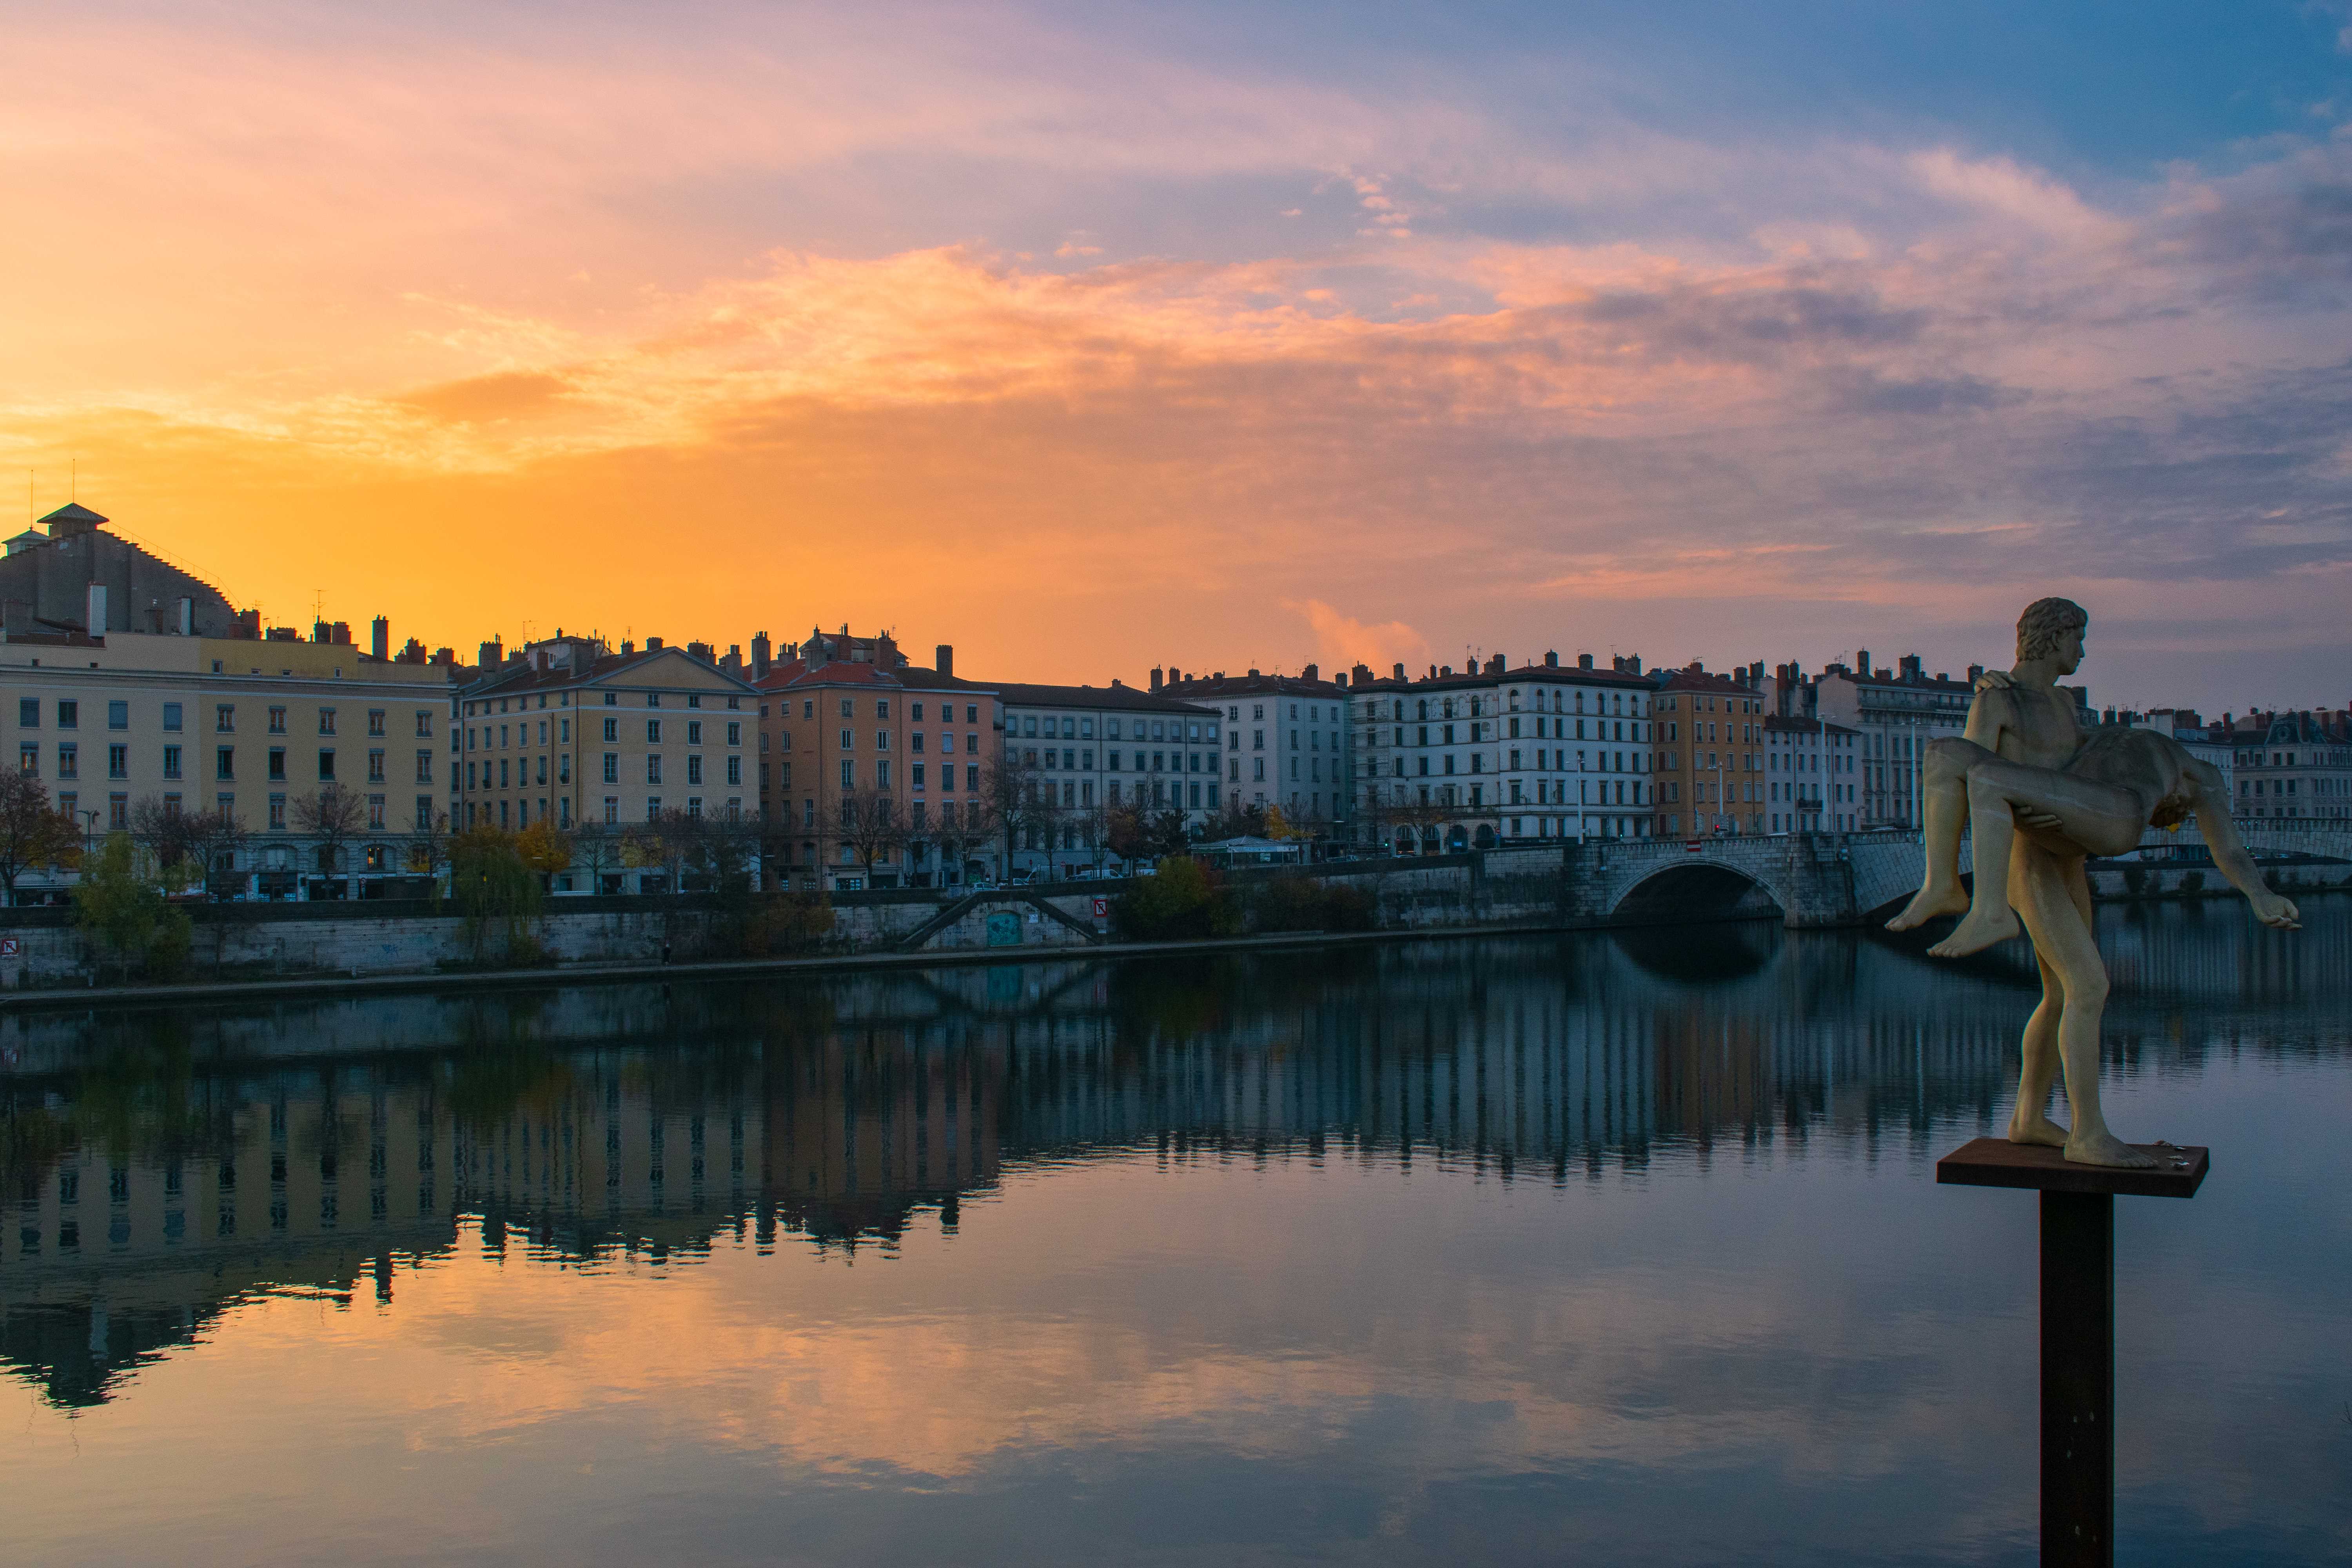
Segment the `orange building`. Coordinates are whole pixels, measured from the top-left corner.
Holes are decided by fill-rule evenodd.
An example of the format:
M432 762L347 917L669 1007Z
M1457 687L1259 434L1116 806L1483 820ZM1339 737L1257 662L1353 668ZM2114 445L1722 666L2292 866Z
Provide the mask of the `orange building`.
M1696 662L1665 679L1654 703L1658 832L1669 836L1765 832L1765 700L1749 683L1706 672Z
M997 854L992 843L975 839L971 825L985 821L983 779L996 754L1003 713L994 689L954 678L950 645L939 646L935 668L913 666L888 636L853 637L845 628L780 648L782 658L754 683L759 695L759 802L768 829L765 863L771 883L807 890L958 885L985 873ZM900 831L867 862L852 826L858 811L886 812Z

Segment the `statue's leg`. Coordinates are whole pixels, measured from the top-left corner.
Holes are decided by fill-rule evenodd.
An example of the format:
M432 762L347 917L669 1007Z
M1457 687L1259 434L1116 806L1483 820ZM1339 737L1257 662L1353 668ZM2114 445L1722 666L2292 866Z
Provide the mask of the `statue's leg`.
M2030 858L2019 889L2024 899L2020 908L2041 960L2056 972L2064 997L2057 1031L2058 1054L2064 1079L2072 1127L2063 1149L2069 1161L2110 1167L2142 1168L2154 1165L2153 1159L2124 1143L2106 1128L2100 1105L2098 1075L2101 1032L2108 980L2095 942L2078 858L2059 857L2031 843L2020 846L2020 853Z
M1958 877L1958 845L1969 814L1968 774L1971 765L1983 761L1999 761L1998 754L1970 742L1947 737L1927 742L1922 765L1924 872L1921 889L1902 911L1885 924L1888 931L1908 931L1939 915L1962 913L1969 908L1969 899Z
M2067 1130L2050 1120L2046 1108L2060 1065L2058 1037L2066 999L2062 978L2037 949L2036 959L2042 984L2042 997L2023 1030L2021 1073L2017 1100L2006 1135L2010 1142L2063 1148L2068 1138ZM2013 905L2025 908L2031 898L2020 884L2031 873L2034 858L2048 858L2048 853L2029 843L2011 858L2010 895Z
M2095 853L2118 853L2137 846L2147 824L2147 805L2129 790L2055 770L2014 763L1995 757L1971 764L1967 780L1975 870L1974 891L1968 915L1948 938L1929 948L1934 956L1958 958L2020 934L2018 921L2009 896L2008 867L2015 839L2015 810L2055 821L2055 834L2081 849Z

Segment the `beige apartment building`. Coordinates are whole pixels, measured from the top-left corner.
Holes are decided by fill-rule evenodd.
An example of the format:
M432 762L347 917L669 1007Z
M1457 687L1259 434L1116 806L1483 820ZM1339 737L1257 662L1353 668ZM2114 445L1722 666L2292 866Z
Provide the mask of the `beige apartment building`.
M400 875L408 837L431 817L446 786L440 762L450 707L447 667L378 659L346 643L215 637L110 630L96 640L79 631L9 632L0 646L0 724L18 771L39 779L93 838L131 826L139 805L151 801L166 813L208 812L243 825L252 838L214 886L268 897L297 897L320 878ZM365 806L347 865L320 866L318 842L304 833L302 805L325 791L359 795Z
M790 645L758 684L761 725L760 801L767 826L764 865L771 883L807 890L855 890L867 886L956 886L989 873L1002 858L985 801L1003 720L995 689L954 677L952 647L940 644L934 668L912 665L889 637L853 637L844 629ZM856 811L887 809L899 829L895 841L878 846L870 868L852 829Z
M451 824L458 829L487 824L517 833L545 819L567 833L585 824L618 828L646 823L667 811L740 819L756 809L757 690L747 681L686 650L652 638L641 651L625 642L615 655L596 637L559 636L528 645L458 692L449 794Z

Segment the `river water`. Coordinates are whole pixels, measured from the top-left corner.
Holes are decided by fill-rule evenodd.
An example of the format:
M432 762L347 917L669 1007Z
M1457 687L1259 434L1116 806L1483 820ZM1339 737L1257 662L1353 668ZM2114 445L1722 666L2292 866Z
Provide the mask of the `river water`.
M0 1556L25 1562L1464 1563L2032 1563L2036 1517L2035 1201L2027 1194L1935 1186L1934 1158L2003 1119L2032 987L2022 951L1950 966L1872 938L1748 925L1174 962L1066 961L837 978L0 1019ZM2352 900L2315 898L2301 933L2260 931L2235 904L2101 910L2116 984L2105 1069L2111 1120L2127 1138L2211 1144L2214 1173L2195 1201L2118 1200L2118 1518L2123 1561L2299 1563L2352 1556Z

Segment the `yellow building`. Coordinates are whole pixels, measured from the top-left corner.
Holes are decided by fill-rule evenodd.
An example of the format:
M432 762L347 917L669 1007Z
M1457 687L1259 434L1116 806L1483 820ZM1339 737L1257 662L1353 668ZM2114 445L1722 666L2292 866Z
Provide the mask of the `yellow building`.
M651 638L645 648L609 653L598 638L560 636L528 646L460 691L449 821L460 829L486 822L516 832L546 818L566 832L585 825L618 827L647 822L668 811L739 819L757 810L756 779L750 773L757 740L758 694L749 683L686 650Z
M339 879L400 874L406 837L433 817L448 782L442 767L452 690L448 666L382 660L346 643L197 637L114 630L95 640L79 631L11 632L0 645L0 743L92 837L132 826L143 802L167 814L205 812L240 824L252 836L215 889L277 897L296 897L324 878L332 892L361 892ZM357 797L362 808L334 867L320 864L320 839L305 830L306 809L324 793Z
M1765 763L1765 701L1756 687L1706 671L1695 663L1664 681L1652 705L1655 718L1657 832L1667 837L1765 832L1769 812Z

